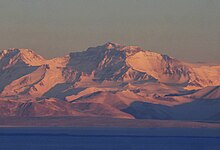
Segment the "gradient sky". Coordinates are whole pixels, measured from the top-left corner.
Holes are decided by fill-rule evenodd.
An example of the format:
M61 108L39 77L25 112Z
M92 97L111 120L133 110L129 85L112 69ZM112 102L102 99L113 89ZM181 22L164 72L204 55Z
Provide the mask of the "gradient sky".
M170 55L179 59L194 62L198 61L207 62L220 62L220 0L0 0L0 49L17 48L30 48L47 58L58 56L62 56L72 51L82 51L89 47L94 46L101 45L109 41L127 45L137 45L143 48Z

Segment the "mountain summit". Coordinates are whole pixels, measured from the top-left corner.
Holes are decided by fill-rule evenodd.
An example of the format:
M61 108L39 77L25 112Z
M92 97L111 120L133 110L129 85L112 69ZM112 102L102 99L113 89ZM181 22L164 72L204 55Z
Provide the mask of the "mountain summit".
M11 48L13 49L3 50L0 54L0 67L1 65L2 69L7 68L14 65L23 65L38 66L42 64L45 59L41 56L35 53L33 50L29 49L21 49Z
M30 49L11 49L5 50L0 53L0 115L41 116L66 115L95 116L104 116L124 118L146 118L156 116L160 118L173 117L184 117L182 116L163 116L162 111L172 114L174 110L169 107L192 102L195 100L204 98L209 99L213 98L218 99L219 95L216 89L220 84L219 76L220 72L220 66L195 64L186 63L166 55L160 54L147 50L145 50L137 46L126 46L110 42L103 45L95 47L89 47L86 51L70 53L68 56L47 60ZM218 110L213 110L209 117L216 114ZM199 97L199 92L209 96ZM202 89L210 86L210 90ZM152 106L150 111L148 104ZM207 92L212 92L212 96ZM155 111L157 106L159 110ZM211 91L215 88L215 92Z

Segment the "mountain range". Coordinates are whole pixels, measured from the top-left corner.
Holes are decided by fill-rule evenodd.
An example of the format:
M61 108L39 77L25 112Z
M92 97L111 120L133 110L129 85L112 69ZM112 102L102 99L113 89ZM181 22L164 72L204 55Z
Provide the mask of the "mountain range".
M37 54L33 50L27 49L11 49L0 51L0 116L36 117L51 116L75 116L98 117L123 118L134 119L152 119L175 120L220 120L220 65L216 65L196 63L189 63L181 61L167 55L160 54L134 46L126 46L110 42L103 45L89 48L85 51L79 52L74 52L62 57L55 58L48 60Z

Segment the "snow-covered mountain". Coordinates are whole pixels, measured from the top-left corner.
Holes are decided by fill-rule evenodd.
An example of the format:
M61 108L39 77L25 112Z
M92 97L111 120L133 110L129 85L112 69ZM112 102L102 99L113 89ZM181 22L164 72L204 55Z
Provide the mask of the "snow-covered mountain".
M215 116L220 112L216 107L209 107L206 100L215 101L219 104L218 100L220 100L219 89L220 82L219 78L220 70L220 66L216 65L210 65L192 64L180 61L174 58L143 49L136 46L126 46L109 42L101 46L88 48L86 51L70 53L69 55L63 57L47 60L30 49L11 49L5 50L0 53L0 116L48 116L59 115L92 116L103 116L121 118L141 118L178 119L187 119L188 114L181 113L188 109L194 109L198 111L194 118L190 117L188 119L196 119L202 111L211 112L198 119L219 118ZM197 108L197 104L199 108L204 106L204 110ZM203 103L196 102L201 100Z

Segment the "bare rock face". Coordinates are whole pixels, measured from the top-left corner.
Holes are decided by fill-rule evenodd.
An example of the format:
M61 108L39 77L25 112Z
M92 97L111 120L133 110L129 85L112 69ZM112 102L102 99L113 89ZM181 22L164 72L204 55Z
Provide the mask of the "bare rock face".
M100 46L88 48L85 52L75 52L63 57L47 60L30 49L10 49L0 52L0 116L99 116L119 118L132 118L175 119L217 119L220 112L217 108L220 98L219 92L220 79L219 81L220 66L216 65L198 64L191 64L183 62L169 56L160 54L140 48L136 46L126 46L110 42ZM217 105L208 107L208 103L213 102ZM196 113L190 116L194 109ZM201 117L204 112L208 112ZM204 108L203 110L197 107Z

